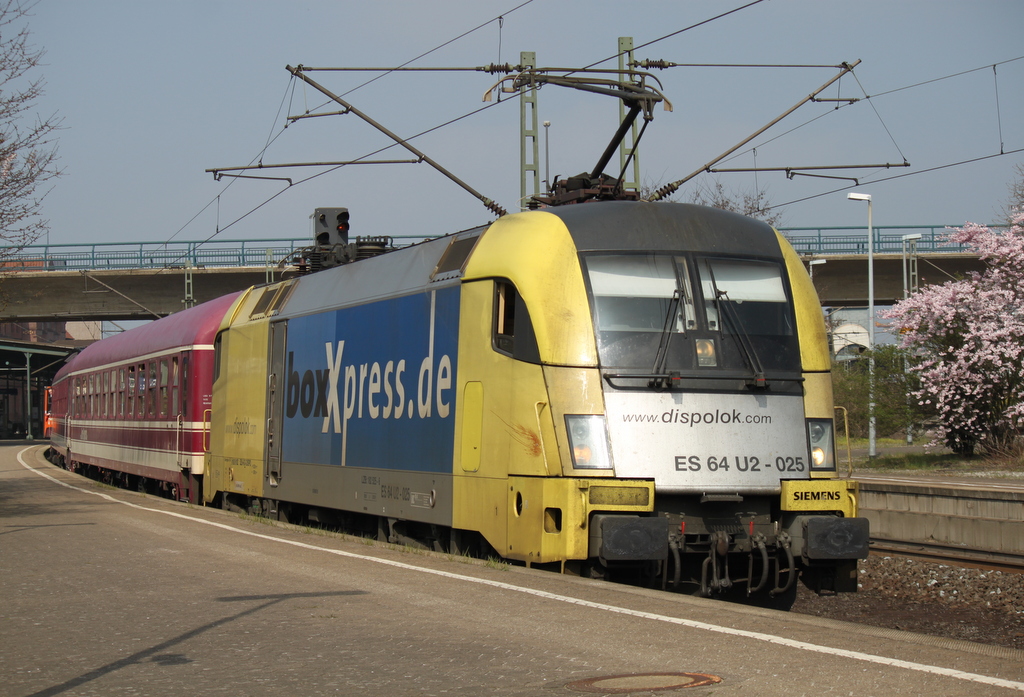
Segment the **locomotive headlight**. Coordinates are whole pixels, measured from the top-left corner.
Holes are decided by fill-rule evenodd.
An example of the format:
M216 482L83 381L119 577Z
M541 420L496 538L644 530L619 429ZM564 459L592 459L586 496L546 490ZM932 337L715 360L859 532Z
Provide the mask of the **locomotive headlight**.
M812 470L825 471L835 471L834 430L833 421L829 419L807 419L807 427L808 443L810 454L810 466Z
M712 367L717 365L717 359L715 347L715 343L713 339L696 339L695 346L699 366L710 366Z
M566 415L565 420L569 444L572 454L574 468L599 469L608 469L612 468L606 433L605 418L599 415Z

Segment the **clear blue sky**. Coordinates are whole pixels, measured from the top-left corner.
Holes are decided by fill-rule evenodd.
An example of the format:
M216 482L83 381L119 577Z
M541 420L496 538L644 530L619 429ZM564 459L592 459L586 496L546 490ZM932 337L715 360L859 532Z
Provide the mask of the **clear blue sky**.
M360 1L158 0L40 0L29 23L35 43L46 51L43 71L48 91L38 110L63 116L59 155L65 173L44 203L52 243L206 239L222 228L219 238L303 237L310 232L309 214L317 206L348 206L355 234L441 234L486 222L491 216L477 201L425 165L348 167L294 187L237 221L285 187L278 181L215 180L205 169L247 164L268 145L263 163L349 160L387 144L384 138L352 116L306 119L281 132L284 116L324 104L320 94L292 84L284 66L398 66L478 26L485 26L413 63L419 66L471 66L518 61L520 51L535 51L540 66L581 67L614 55L619 35L644 44L744 4L743 0L672 1L536 0L514 10L523 0ZM754 142L758 167L894 163L910 160L912 168L835 173L863 178L855 190L873 194L876 225L942 224L995 220L1024 152L927 172L933 168L1024 148L1024 60L1006 62L1024 55L1024 3L1019 0L769 0L638 50L637 57L685 63L862 64L826 96L875 97L836 111L831 103L806 106ZM836 74L834 69L677 68L656 73L676 111L658 112L641 145L643 179L658 185L691 173L793 105ZM497 78L481 73L395 73L352 92L370 73L317 73L314 77L402 136L418 133L483 106L480 96ZM512 211L519 195L518 108L514 99L417 139L414 144L480 191ZM592 168L616 126L617 106L612 99L548 86L539 93L539 118L550 121L551 174L574 174ZM760 173L756 180L774 204L785 204L783 226L863 225L865 207L846 200L841 181ZM754 175L720 175L723 185L738 192L754 188ZM747 147L725 167L752 167L756 156ZM273 172L301 180L318 170ZM382 156L407 157L396 148Z

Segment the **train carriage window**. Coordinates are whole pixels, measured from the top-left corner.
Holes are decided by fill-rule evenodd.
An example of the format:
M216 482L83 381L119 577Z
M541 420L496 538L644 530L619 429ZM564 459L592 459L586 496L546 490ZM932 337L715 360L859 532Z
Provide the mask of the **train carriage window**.
M120 368L118 372L118 377L119 381L118 388L118 416L122 419L125 415L125 401L126 379L126 373L124 368Z
M180 397L182 406L181 411L185 419L190 418L188 397L189 393L188 389L189 371L189 353L184 353L181 360Z
M146 408L145 404L147 389L146 364L139 364L136 373L137 379L136 410L136 418L143 419L146 417Z
M134 417L135 413L135 394L136 390L135 367L130 365L127 370L126 398L127 416L130 418Z
M179 356L174 356L171 360L171 370L170 385L171 389L170 404L170 415L175 415L180 414L181 410L178 398L179 394Z
M157 373L158 369L157 362L153 361L148 364L148 372L146 402L146 414L151 418L156 416L158 405L157 399L158 395L157 391L158 381Z
M494 287L495 291L493 317L493 348L499 352L527 362L540 363L539 351L531 320L524 301L510 280L497 280Z
M164 417L169 416L169 366L167 358L159 361L159 396L158 415Z

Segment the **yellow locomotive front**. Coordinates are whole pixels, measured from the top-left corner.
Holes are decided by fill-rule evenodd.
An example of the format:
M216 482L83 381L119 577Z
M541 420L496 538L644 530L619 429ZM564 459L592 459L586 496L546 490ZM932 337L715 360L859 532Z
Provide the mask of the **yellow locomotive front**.
M643 569L662 576L662 582L712 595L743 594L785 606L792 599L798 569L811 587L855 591L856 559L867 554L867 521L856 517L856 485L836 478L829 358L820 306L799 260L782 238L767 225L726 212L689 205L610 202L564 207L503 217L479 237L463 268L452 527L478 531L504 556L529 562L585 562L600 570Z

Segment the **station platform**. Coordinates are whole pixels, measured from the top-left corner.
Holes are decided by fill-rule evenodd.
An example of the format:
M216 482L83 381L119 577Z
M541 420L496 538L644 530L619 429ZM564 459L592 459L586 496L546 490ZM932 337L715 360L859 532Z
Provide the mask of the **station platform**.
M869 519L872 541L892 550L891 545L909 546L927 555L970 563L995 564L995 569L1020 570L1024 565L1024 473L1008 471L974 471L958 468L927 472L866 470L853 472L852 478L860 483L859 514Z
M0 445L0 550L3 633L1 675L8 695L241 693L249 695L462 695L649 694L692 686L695 694L784 696L834 693L866 695L1006 695L1024 692L1024 652L747 607L440 554L422 553L111 489L50 465L42 456L44 446Z

